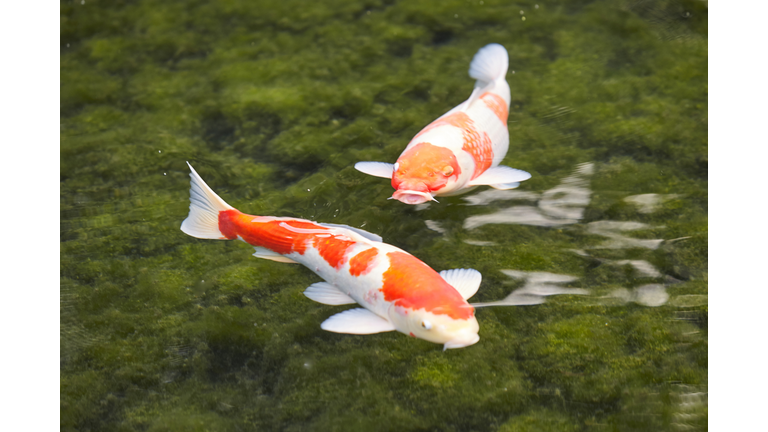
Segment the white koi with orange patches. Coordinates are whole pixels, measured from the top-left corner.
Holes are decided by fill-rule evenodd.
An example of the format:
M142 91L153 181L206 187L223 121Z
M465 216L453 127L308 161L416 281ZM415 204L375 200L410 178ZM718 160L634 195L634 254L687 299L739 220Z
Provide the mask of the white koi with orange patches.
M439 274L421 261L397 247L383 243L380 237L355 228L321 223L300 219L247 215L231 207L213 192L191 167L190 213L180 227L183 232L196 238L240 240L257 248L255 256L277 261L301 263L326 281L312 284L304 293L311 299L328 305L359 304L362 308L348 310L331 317L321 324L322 329L338 333L369 334L394 330L443 345L444 349L465 347L477 343L479 327L472 306L465 301L477 290L481 280L479 273L469 269L453 270Z
M506 50L499 44L491 44L478 51L470 65L470 76L477 80L470 98L428 125L414 137L394 164L375 162L359 162L354 167L360 171L372 175L391 179L392 185L396 190L392 197L408 204L417 204L433 200L437 196L448 196L462 193L480 185L489 185L498 189L512 189L531 176L527 172L499 165L506 155L509 144L507 120L511 97L509 87L505 79L508 66L508 56Z

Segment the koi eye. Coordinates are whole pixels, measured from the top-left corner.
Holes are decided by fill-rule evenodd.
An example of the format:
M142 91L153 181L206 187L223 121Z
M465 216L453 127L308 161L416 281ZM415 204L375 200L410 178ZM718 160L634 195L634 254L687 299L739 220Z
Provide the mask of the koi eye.
M429 321L425 320L424 320L421 324L423 328L427 329L425 330L429 330L432 328L432 324Z
M442 173L445 176L450 176L454 171L453 167L451 166L447 166L443 168Z

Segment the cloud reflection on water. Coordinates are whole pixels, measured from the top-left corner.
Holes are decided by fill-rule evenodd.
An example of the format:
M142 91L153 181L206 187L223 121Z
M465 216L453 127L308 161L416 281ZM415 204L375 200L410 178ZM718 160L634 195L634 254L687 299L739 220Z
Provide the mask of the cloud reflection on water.
M620 288L613 291L606 297L608 298L617 299L625 303L628 302L633 302L650 307L657 307L663 305L668 301L669 297L665 287L659 284L647 284L645 285L639 286L631 290L624 288Z
M495 201L522 200L538 201L540 195L536 193L516 190L504 190L488 189L473 195L463 197L464 200L467 201L469 206L486 205Z
M640 213L649 214L655 211L660 205L666 201L677 198L680 195L672 194L668 194L664 195L660 194L642 194L625 197L623 201L636 205Z
M589 294L588 290L577 288L568 288L559 285L576 281L579 277L545 272L527 272L504 269L500 271L506 275L518 280L525 280L524 286L514 291L505 298L499 301L489 302L473 303L474 307L497 306L509 306L532 305L544 303L544 297L548 296L565 294L576 295L584 295Z
M501 209L489 214L473 215L464 220L463 229L471 230L490 224L513 224L546 227L557 227L577 224L583 219L585 210L590 203L592 193L589 182L596 169L592 162L577 165L572 174L562 179L558 186L540 193L515 190L501 190L489 189L463 198L467 206L483 206L499 201L523 201L522 203ZM634 221L599 220L580 225L583 232L606 238L601 243L569 250L579 255L613 267L631 267L636 278L647 278L649 282L658 282L665 277L653 264L643 259L606 259L593 256L583 249L596 251L603 249L613 250L634 249L657 250L664 242L668 244L688 237L670 240L658 239L641 239L630 237L630 233L637 231L664 228ZM543 272L523 272L515 270L500 270L505 274L513 278L525 280L525 285L500 301L476 304L480 306L505 305L526 305L544 303L544 296L560 294L588 294L587 290L556 285L576 281L577 277ZM650 307L657 307L668 303L670 298L665 285L658 283L647 283L633 288L616 288L602 298L611 303L618 301L622 303L632 302ZM635 205L639 213L646 214L653 213L666 201L678 198L677 194L639 194L626 197L622 201ZM465 243L478 246L495 246L497 242L465 239ZM436 231L444 232L436 221L428 221L427 226Z
M606 221L597 221L587 224L587 232L611 239L591 248L616 249L643 248L654 250L665 240L661 239L637 239L625 236L619 233L625 231L631 231L654 228L646 224L638 222Z
M662 277L662 274L649 262L645 260L615 260L603 259L591 256L590 254L582 250L572 249L570 251L582 257L593 259L606 264L618 266L631 265L637 273L639 277L644 277L655 278Z
M594 163L584 163L577 166L573 174L563 179L559 185L544 192L540 195L531 192L487 190L475 195L463 198L470 205L485 205L494 201L503 200L523 200L538 201L538 206L513 206L491 214L472 216L464 221L464 229L473 229L488 224L515 224L551 227L577 223L583 216L584 210L590 201L591 192L588 186L590 177L594 171Z

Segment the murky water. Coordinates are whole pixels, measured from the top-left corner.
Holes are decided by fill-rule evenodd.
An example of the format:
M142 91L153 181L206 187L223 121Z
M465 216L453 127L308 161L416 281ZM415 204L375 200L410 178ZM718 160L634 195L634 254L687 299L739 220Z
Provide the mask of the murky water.
M501 430L705 430L707 426L707 3L695 1L523 2L473 1L446 2L109 2L62 2L61 59L61 430ZM186 160L231 205L250 214L298 217L362 228L415 255L436 270L475 268L484 276L475 301L481 339L475 346L443 352L440 346L395 332L361 336L325 333L319 324L345 307L316 304L301 293L320 279L304 267L256 259L247 244L193 239L178 229L188 210L189 181ZM505 192L482 186L468 193L413 207L391 200L391 185L352 169L357 160L394 161L413 135L429 122L468 97L473 84L466 71L475 51L491 41L504 45L510 53L510 149L503 163L532 173L532 178Z

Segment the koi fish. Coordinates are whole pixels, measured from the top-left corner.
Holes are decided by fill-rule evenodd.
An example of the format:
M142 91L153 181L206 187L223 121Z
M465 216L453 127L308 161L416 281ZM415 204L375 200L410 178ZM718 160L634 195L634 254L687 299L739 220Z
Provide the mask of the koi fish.
M469 98L421 130L410 142L394 164L379 162L359 162L354 166L359 171L377 177L390 178L395 191L391 198L407 204L420 204L431 200L438 201L433 197L455 195L466 192L482 184L503 190L518 187L519 183L532 177L527 172L499 165L508 151L509 137L507 123L510 100L510 89L505 79L508 66L508 54L504 47L498 44L489 44L478 51L470 64L469 75L477 81Z
M395 330L408 335L443 345L443 350L469 346L479 341L478 326L473 307L465 301L477 292L482 278L480 273L472 269L456 269L438 272L407 252L383 242L380 236L349 226L313 222L305 219L247 215L230 206L211 189L188 163L191 171L190 208L188 217L182 223L181 230L190 236L203 239L240 240L253 246L256 257L286 263L301 263L325 281L312 284L303 292L308 298L326 305L359 304L362 308L350 309L332 316L321 324L321 328L331 332L351 334L371 334Z

